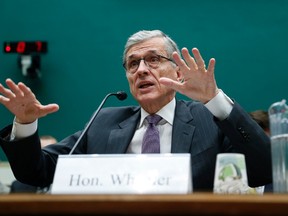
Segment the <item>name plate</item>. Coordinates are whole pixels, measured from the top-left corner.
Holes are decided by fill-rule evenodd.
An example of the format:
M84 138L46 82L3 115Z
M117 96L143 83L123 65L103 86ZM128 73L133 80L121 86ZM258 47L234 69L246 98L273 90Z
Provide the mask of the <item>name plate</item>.
M91 155L59 155L51 191L52 194L186 194L192 192L191 163L191 159L190 154L105 154L97 155L93 154Z

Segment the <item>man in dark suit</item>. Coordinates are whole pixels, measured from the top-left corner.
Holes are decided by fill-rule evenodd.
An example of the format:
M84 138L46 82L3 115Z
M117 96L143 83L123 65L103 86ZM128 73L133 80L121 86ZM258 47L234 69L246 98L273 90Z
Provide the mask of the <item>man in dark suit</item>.
M213 185L216 157L217 153L232 152L239 152L245 155L249 186L254 187L266 184L272 181L270 146L270 141L261 128L241 107L237 102L232 100L227 96L217 86L214 75L215 59L211 58L207 67L198 49L192 48L192 56L185 47L180 52L176 44L169 36L158 30L152 31L140 31L132 35L126 43L123 58L123 63L131 93L140 106L134 106L102 109L97 117L75 150L75 154L141 153L143 136L148 125L145 116L157 114L162 118L156 127L160 136L160 149L157 153L190 153L192 161L193 191L213 190ZM59 108L57 104L42 105L28 87L22 83L15 84L11 79L6 79L7 88L0 84L0 102L16 116L13 125L8 126L0 132L0 143L10 163L16 178L23 182L39 186L45 186L52 183L58 155L63 154L68 154L79 137L81 132L76 133L55 144L41 150L39 138L37 131L37 119L51 113L56 112ZM186 95L192 101L176 100L176 92Z
M10 189L10 193L45 193L49 191L50 187L51 186L43 187L39 187L27 184L25 184L17 180L14 180L11 184ZM41 148L43 148L49 145L57 143L57 139L50 135L42 135L41 137L40 135Z

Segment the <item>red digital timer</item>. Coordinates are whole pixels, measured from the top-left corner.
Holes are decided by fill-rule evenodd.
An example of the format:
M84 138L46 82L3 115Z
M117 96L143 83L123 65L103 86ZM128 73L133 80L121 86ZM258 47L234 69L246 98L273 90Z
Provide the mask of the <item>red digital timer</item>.
M4 53L14 53L23 54L40 53L46 53L47 51L47 42L43 41L16 41L18 42L12 41L14 42L4 42Z

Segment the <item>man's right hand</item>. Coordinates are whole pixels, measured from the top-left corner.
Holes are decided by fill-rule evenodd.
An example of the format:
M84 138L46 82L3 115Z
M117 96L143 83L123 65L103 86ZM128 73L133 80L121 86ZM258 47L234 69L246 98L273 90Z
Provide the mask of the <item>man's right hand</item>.
M59 105L55 104L42 105L36 98L33 92L24 83L20 82L16 85L11 79L7 79L6 82L8 88L5 88L0 82L0 103L4 105L8 110L16 116L16 122L22 124L26 124L34 122L37 119L59 110Z

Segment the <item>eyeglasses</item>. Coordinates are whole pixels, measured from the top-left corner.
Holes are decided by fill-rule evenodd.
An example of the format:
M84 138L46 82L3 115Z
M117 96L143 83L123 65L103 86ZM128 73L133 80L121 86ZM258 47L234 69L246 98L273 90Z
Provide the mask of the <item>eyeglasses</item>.
M165 59L169 61L173 62L173 60L167 57L161 55L155 54L151 54L139 59L132 59L124 63L123 66L126 70L128 73L133 74L136 72L140 64L141 60L144 60L145 65L150 68L154 69L158 68L161 62L161 58Z

